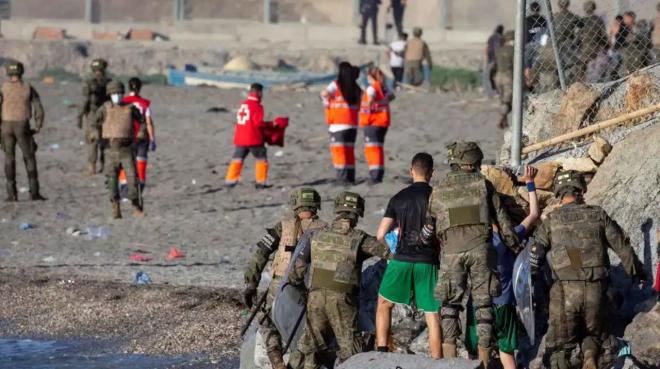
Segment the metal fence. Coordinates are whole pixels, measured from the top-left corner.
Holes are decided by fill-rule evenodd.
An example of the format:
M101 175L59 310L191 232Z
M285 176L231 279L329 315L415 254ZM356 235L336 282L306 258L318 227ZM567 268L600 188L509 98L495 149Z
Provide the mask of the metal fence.
M565 91L576 82L591 84L615 81L628 76L648 66L660 61L660 7L657 0L600 0L596 1L540 0L518 0L517 29L525 30L516 34L516 61L514 78L513 117L512 164L517 165L520 161L520 143L522 128L524 94L539 94L558 89Z

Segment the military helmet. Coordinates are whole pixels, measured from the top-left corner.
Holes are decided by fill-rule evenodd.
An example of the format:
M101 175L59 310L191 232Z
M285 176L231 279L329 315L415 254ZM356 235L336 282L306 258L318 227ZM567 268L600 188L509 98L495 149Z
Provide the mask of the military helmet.
M21 62L13 61L15 62L10 62L6 64L6 72L8 76L19 76L23 75L24 71L24 66Z
M515 36L515 31L513 30L507 30L503 35L504 42L506 42L514 40Z
M596 9L596 4L594 1L590 0L588 1L587 1L583 4L583 8L585 12L594 12Z
M558 6L561 7L568 7L570 5L570 1L568 0L559 0L558 2Z
M344 191L337 196L335 200L335 213L346 212L353 213L361 217L365 216L364 215L365 200L358 194L353 192Z
M303 187L296 190L292 192L290 201L291 203L292 210L296 211L301 208L311 208L317 211L321 209L321 198L317 191L312 188L308 187Z
M572 192L573 191L578 190L586 193L586 183L583 174L577 171L571 170L566 171L562 171L557 174L554 179L553 188L556 197L559 197L568 191Z
M476 165L484 158L483 154L477 143L473 142L456 142L447 146L448 152L448 158L449 164L460 164L458 165L467 164Z
M91 67L92 71L105 71L107 67L108 63L105 59L99 58L92 60Z
M124 84L117 80L112 80L107 84L106 89L107 95L118 94L123 94L125 93Z

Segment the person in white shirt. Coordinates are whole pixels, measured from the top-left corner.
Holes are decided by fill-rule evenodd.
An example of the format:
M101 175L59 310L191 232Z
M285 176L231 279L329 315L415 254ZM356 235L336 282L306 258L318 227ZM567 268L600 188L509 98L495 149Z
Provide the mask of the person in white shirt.
M404 57L405 53L406 43L408 37L407 33L400 33L399 38L391 43L388 48L388 53L390 64L391 70L394 77L394 87L397 87L398 84L402 82L404 74Z

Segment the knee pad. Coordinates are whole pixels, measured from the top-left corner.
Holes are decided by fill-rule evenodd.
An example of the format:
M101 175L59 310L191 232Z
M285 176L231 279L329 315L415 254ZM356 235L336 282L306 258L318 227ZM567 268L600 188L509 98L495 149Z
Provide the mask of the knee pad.
M458 305L444 305L441 310L441 324L443 332L443 342L446 343L455 344L457 339L461 333L461 329L459 315L462 307Z

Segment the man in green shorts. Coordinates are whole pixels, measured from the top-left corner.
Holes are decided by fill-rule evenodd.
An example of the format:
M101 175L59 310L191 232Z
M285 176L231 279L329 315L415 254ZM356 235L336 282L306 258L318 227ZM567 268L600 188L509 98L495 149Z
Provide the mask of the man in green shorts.
M391 320L391 312L395 303L410 305L413 295L417 308L425 313L429 334L429 342L431 358L442 358L440 321L438 314L440 303L433 297L438 275L438 250L437 245L426 246L420 242L420 233L425 222L428 200L433 188L428 184L433 174L433 158L428 153L418 153L413 157L411 169L413 184L402 190L391 199L378 229L377 238L383 240L388 232L393 231L397 238L394 258L388 264L380 287L376 319L376 343L378 351L388 352L388 342Z

